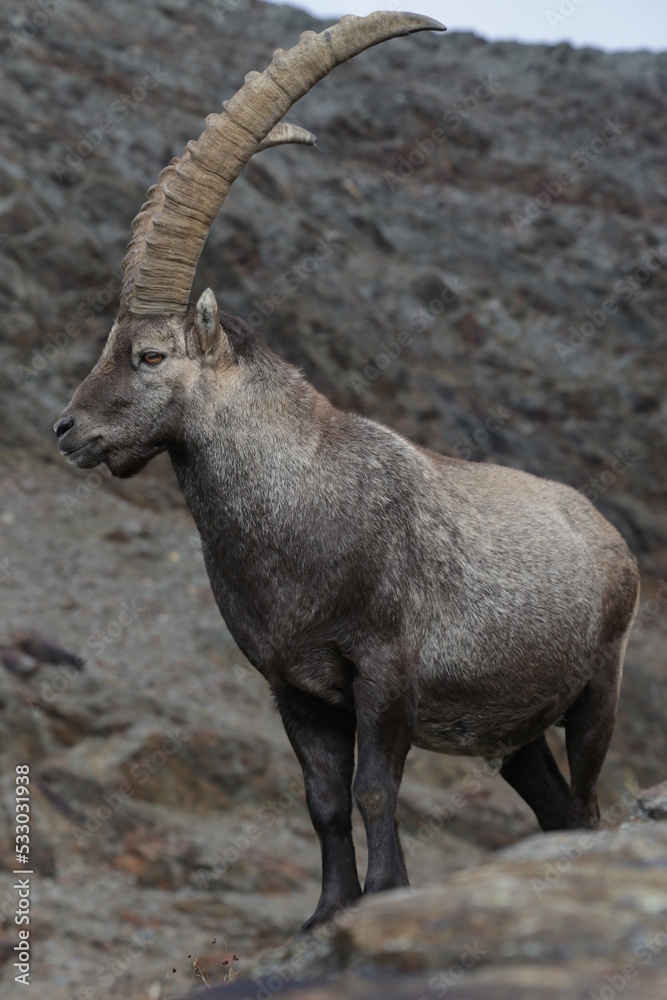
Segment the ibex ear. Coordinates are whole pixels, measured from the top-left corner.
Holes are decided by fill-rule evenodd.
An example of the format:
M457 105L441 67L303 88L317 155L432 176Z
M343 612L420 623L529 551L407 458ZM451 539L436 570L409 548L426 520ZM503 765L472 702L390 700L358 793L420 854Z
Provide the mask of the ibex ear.
M195 325L202 353L210 353L217 341L219 329L219 317L217 301L212 290L208 287L201 295L197 303L195 315Z

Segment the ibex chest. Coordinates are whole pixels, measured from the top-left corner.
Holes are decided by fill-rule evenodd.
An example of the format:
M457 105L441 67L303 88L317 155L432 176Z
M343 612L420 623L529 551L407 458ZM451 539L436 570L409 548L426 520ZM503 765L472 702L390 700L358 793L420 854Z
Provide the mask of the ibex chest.
M282 683L342 707L353 707L352 684L354 667L345 654L346 637L353 631L354 604L343 608L335 602L326 581L322 579L319 588L313 579L304 579L285 565L284 557L278 552L265 550L260 559L248 558L231 562L204 545L205 560L214 597L227 626L237 644L247 658L273 684ZM332 617L332 608L338 613Z

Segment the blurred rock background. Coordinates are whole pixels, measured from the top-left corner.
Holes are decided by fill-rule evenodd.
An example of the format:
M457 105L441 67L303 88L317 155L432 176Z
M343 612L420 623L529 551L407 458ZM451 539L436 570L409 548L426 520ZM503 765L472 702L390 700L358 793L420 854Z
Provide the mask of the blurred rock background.
M113 483L105 473L76 473L58 457L50 430L57 415L99 354L117 306L118 274L133 218L161 168L203 129L204 117L305 29L325 27L299 10L249 0L48 2L41 6L6 0L0 12L0 652L0 856L12 866L13 773L16 762L29 761L33 777L33 983L52 1000L83 996L175 997L195 983L249 967L259 948L282 943L312 911L318 892L319 854L305 809L298 768L262 680L243 660L226 632L209 592L197 537L166 460L158 459L136 479ZM582 488L625 535L643 570L643 605L627 657L620 716L602 782L602 803L614 828L632 815L623 798L665 777L667 518L664 511L667 237L667 54L604 54L594 50L484 42L471 34L395 39L335 71L288 116L318 134L321 149L276 149L257 157L234 185L204 251L194 292L213 286L224 309L244 317L336 403L377 418L416 441L448 454L509 464ZM426 887L535 831L533 815L480 762L411 753L399 812L413 885ZM84 670L32 656L24 640L34 632L87 659ZM3 886L0 955L7 958L0 981L13 997L13 906ZM465 805L444 821L455 790L464 791ZM552 743L564 767L562 733Z

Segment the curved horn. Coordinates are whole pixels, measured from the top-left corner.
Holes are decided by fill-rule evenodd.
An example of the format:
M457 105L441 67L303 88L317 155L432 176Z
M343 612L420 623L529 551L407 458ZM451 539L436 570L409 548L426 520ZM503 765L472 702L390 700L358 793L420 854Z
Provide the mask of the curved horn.
M314 134L299 126L288 123L281 122L276 125L262 142L258 146L254 153L262 151L265 149L284 144L301 144L317 146L317 138Z
M222 113L207 116L205 130L197 141L189 141L181 157L173 159L160 175L158 183L149 189L146 202L132 224L132 236L123 265L121 306L138 315L186 313L196 266L211 226L233 181L292 105L335 67L383 40L424 30L446 30L438 21L411 13L376 12L362 18L347 14L337 24L318 34L307 30L289 51L278 49L266 71L248 73L243 87L228 101L224 102Z

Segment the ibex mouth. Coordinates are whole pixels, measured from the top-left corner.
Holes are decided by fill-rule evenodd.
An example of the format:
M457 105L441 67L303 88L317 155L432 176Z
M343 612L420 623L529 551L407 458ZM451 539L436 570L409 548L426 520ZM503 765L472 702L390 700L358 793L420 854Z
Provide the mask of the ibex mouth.
M94 445L101 440L102 435L97 435L80 444L73 447L59 443L59 449L61 453L68 461L72 465L79 468L90 468L99 464L104 459L99 448L91 450Z

